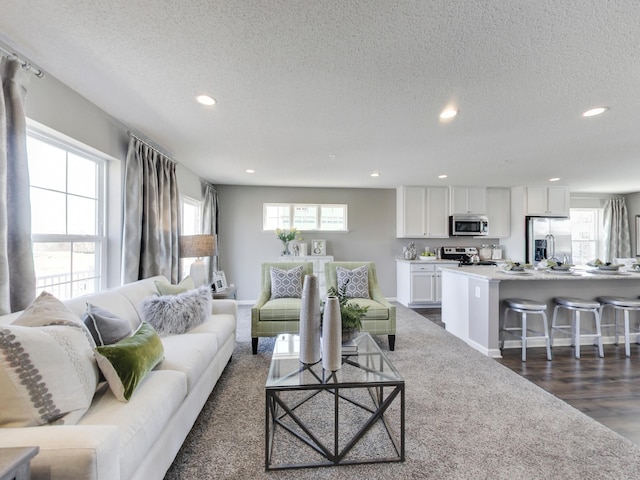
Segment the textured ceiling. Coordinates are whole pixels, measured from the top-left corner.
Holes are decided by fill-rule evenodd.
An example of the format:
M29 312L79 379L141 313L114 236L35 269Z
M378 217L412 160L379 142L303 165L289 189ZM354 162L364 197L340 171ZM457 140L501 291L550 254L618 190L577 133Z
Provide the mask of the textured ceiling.
M0 0L0 39L132 129L154 140L178 160L212 183L295 186L392 187L404 184L486 185L503 186L546 183L549 177L558 177L574 191L622 193L640 191L640 27L640 3L636 0L483 0L308 0L155 0L55 0ZM459 116L447 124L438 121L439 112L450 103L460 108ZM203 91L217 98L217 105L206 109L193 101ZM582 118L581 112L603 104L611 109L600 117Z

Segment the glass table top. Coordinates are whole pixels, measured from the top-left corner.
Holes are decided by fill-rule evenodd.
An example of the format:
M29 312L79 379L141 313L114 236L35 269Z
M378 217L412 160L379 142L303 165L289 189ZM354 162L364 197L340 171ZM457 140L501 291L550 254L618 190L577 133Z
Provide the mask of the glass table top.
M404 380L369 333L364 332L354 339L357 349L357 353L347 354L343 353L342 360L342 368L334 372L328 372L323 369L321 361L312 365L302 364L299 359L300 337L296 334L281 334L277 336L266 385L267 388L277 388L315 386L319 384L336 384L361 385L391 383L396 384Z

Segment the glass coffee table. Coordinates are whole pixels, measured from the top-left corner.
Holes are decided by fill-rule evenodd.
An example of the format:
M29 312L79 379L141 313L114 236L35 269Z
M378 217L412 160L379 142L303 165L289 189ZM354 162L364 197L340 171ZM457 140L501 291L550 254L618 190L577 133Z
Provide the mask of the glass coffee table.
M405 385L403 379L384 353L368 333L362 333L354 340L358 351L342 355L342 368L334 372L323 371L322 362L311 365L302 364L299 359L299 335L289 334L277 335L266 387L265 443L265 470L401 461L405 460Z

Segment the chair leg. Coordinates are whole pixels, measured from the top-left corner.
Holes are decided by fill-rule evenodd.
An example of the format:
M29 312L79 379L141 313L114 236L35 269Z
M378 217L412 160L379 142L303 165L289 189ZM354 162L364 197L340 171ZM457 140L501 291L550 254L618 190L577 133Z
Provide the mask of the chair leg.
M258 341L258 337L252 337L252 352L254 355L257 354Z
M396 335L388 335L389 347L390 351L394 351L395 349L395 343Z
M547 360L552 360L552 353L551 355L550 341L549 332L548 319L546 314L543 310L540 314L542 315L543 319L543 325L545 337L546 345Z

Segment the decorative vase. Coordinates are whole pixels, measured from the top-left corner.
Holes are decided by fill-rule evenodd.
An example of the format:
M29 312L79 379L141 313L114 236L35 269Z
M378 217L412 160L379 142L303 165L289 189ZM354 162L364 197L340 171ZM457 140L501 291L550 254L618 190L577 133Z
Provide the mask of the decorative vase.
M291 255L291 253L289 249L289 242L285 242L283 241L284 250L282 251L281 255L286 256Z
M321 357L320 338L320 299L318 279L316 275L305 275L301 300L300 319L300 361L305 364L314 364L320 361Z
M333 372L341 368L342 364L342 334L341 317L339 301L337 296L328 296L325 304L324 311L322 329L322 365L324 370Z

